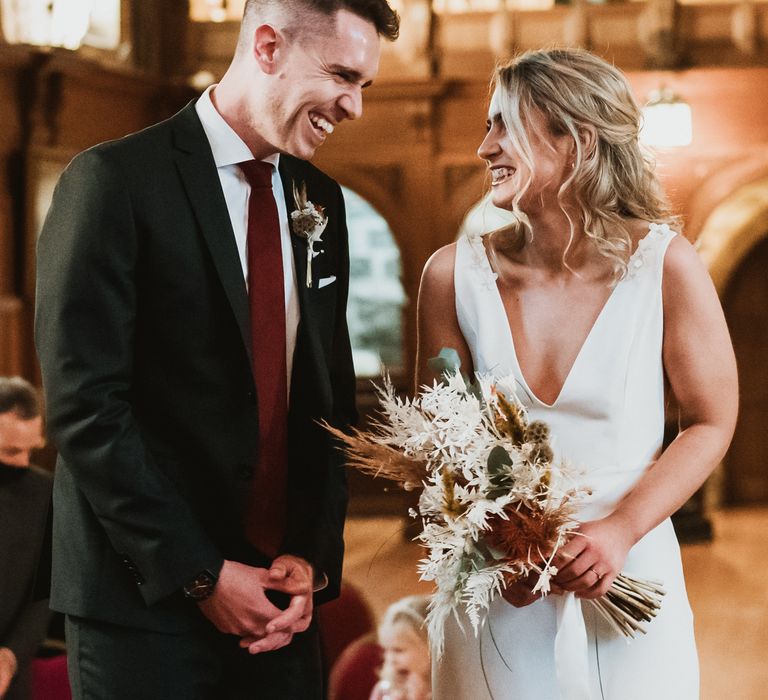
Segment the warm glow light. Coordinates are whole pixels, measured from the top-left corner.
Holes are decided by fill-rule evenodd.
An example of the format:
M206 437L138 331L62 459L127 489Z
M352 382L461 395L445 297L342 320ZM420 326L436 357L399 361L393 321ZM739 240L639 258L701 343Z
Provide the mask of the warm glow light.
M63 47L69 49L77 49L81 44L88 30L90 22L90 17L95 0L59 0L52 3L52 13L50 27L50 45Z
M649 146L658 147L680 147L689 145L692 140L692 115L690 106L668 88L663 87L650 94L648 103L643 107L643 123L640 133L640 139Z
M119 23L120 19L119 0L99 0L98 7L95 0L26 0L22 2L15 0L0 0L3 33L8 43L19 43L43 46L58 46L73 50L79 48L84 42L104 48L115 48L119 42Z
M227 5L226 0L207 0L209 17L212 22L224 22L227 18Z
M245 3L245 0L189 0L189 16L192 21L199 22L214 22L239 21L242 16Z
M454 13L458 14L467 12L480 11L491 11L503 9L505 4L505 0L433 0L433 9L438 13Z
M458 14L478 12L497 12L505 10L538 10L551 8L556 0L432 0L432 9L438 14ZM602 2L606 0L589 0L593 2Z

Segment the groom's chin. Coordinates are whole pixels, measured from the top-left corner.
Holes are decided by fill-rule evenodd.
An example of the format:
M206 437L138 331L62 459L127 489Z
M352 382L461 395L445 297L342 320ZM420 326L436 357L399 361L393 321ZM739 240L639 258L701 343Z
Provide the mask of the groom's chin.
M302 160L312 160L320 145L302 144L298 144L286 151L290 156L292 156Z

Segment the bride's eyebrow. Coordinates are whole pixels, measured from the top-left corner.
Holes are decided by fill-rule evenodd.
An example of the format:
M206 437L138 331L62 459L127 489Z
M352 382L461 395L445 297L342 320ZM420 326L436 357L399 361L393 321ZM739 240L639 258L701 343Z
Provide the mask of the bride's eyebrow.
M490 117L486 121L486 127L489 131L494 123L501 122L502 118L500 113L496 113Z

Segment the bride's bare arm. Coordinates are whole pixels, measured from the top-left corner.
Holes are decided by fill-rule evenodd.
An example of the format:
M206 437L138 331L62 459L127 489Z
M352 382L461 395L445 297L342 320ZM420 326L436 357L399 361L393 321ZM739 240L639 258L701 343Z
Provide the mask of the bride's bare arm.
M416 391L423 384L432 382L436 375L427 366L428 359L437 355L443 347L451 347L457 351L461 360L463 371L471 376L474 371L468 346L460 330L456 312L454 279L455 243L437 250L427 262L422 275L417 308L417 319ZM532 575L528 581L508 585L503 592L504 597L516 607L523 607L539 599L541 594L532 594L531 589L538 578ZM552 592L560 592L555 585Z
M438 355L442 348L449 347L457 351L461 360L462 371L472 376L473 370L469 349L459 327L456 313L454 280L455 244L450 244L436 251L426 263L422 274L417 305L417 342L415 382L417 391L422 384L431 383L436 376L426 364L429 359Z
M579 591L585 597L596 597L604 593L622 566L629 548L648 532L673 513L700 487L725 454L734 431L738 405L738 395L736 363L723 312L709 275L690 244L679 235L671 242L665 258L663 287L664 319L663 361L667 377L680 409L680 431L677 437L611 515L601 520L583 524L580 530L589 537L576 537L563 551L563 570L557 581L566 589ZM598 585L591 570L603 576Z

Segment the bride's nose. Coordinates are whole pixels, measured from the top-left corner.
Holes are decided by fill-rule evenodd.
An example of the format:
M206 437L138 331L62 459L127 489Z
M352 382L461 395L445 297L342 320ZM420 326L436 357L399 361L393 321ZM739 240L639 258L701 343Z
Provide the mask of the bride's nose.
M499 152L499 143L492 129L487 132L485 137L477 150L478 157L487 161Z

